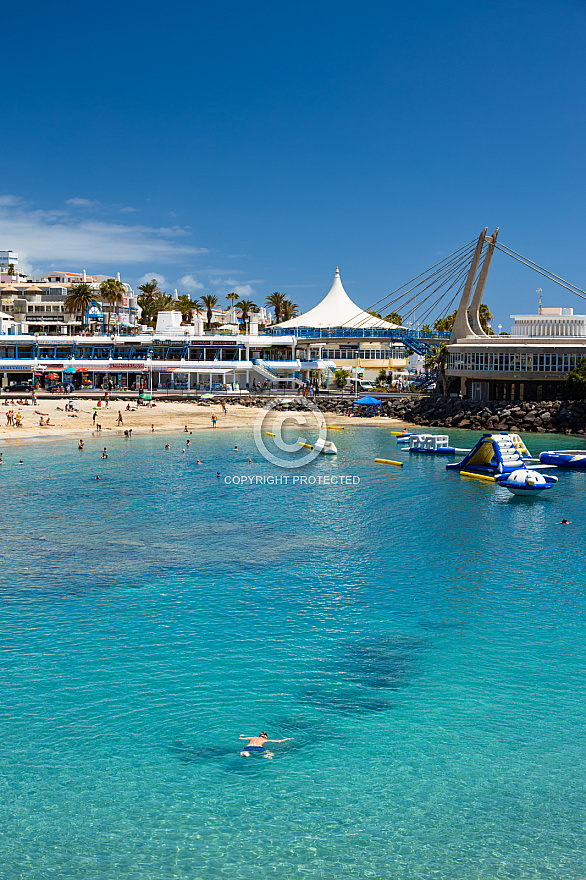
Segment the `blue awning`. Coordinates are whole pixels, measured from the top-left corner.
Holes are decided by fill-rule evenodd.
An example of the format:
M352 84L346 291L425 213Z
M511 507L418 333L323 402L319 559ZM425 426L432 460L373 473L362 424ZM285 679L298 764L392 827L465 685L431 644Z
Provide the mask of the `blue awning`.
M375 398L368 396L359 399L353 402L352 407L357 406L367 406L382 407L382 402Z

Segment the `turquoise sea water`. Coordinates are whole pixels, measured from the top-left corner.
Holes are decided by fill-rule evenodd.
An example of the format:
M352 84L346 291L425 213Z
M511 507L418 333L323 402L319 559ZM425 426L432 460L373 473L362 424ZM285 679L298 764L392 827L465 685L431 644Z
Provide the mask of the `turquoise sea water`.
M183 435L88 441L82 453L71 440L5 445L0 477L2 497L0 781L0 876L6 880L172 878L433 878L585 878L584 534L586 473L560 473L559 485L539 499L519 499L492 485L445 473L445 458L408 456L386 429L360 428L334 433L339 456L321 456L303 470L306 475L359 475L357 486L227 486L224 475L277 473L257 455L250 435L234 431L195 434L185 455ZM274 760L240 758L239 734L257 734L294 738L276 747ZM567 438L526 436L531 451L585 445ZM404 459L403 470L372 464L375 456ZM478 434L450 431L451 441L469 447ZM111 457L98 458L105 441ZM571 526L555 526L565 515Z

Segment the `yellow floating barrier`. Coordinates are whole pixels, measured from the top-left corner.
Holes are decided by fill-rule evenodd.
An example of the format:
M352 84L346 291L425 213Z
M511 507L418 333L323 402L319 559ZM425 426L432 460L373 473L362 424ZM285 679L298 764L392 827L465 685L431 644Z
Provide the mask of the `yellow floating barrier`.
M383 463L401 467L403 466L403 462L379 458L375 458L374 462L379 463Z
M309 444L299 441L299 445L311 449L313 449L313 446Z
M343 431L345 427L341 426L332 426L328 425L327 428L329 430L338 430Z
M479 474L465 471L460 471L461 476L469 477L482 480L496 482L495 477L488 475Z
M274 438L275 434L273 432L265 431L265 434L269 436L273 436Z
M397 431L391 430L390 433L391 435L408 436L409 436L409 432L403 431Z

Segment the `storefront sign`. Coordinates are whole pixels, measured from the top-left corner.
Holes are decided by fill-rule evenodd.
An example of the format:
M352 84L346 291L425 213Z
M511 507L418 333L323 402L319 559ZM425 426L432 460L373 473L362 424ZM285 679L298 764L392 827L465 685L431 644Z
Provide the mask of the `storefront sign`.
M125 371L143 371L148 369L148 365L144 363L139 364L131 363L122 362L114 364L109 364L107 368L109 370L118 372ZM96 372L97 371L104 368L96 368Z
M238 345L235 341L213 340L191 340L189 343L190 347L196 347L205 346L223 348L233 348L237 347L244 348L244 345Z

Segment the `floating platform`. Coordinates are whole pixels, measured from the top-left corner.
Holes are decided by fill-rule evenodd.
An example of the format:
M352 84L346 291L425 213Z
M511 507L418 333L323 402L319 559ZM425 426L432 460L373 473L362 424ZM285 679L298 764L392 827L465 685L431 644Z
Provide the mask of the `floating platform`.
M302 441L298 441L300 445L310 449L314 449L319 452L325 454L337 454L337 448L333 442L328 440L324 440L320 438L318 438L314 445L309 444Z
M535 496L539 494L543 491L551 488L558 481L557 477L539 473L537 471L525 468L517 470L511 473L504 473L494 478L498 485L506 488L513 494L523 496Z
M540 454L539 459L542 465L553 466L569 469L586 469L586 450L559 450L557 451L545 451Z
M409 449L410 453L435 455L453 455L459 452L468 452L471 450L465 449L459 449L449 445L449 435L420 434L411 434L409 437Z

